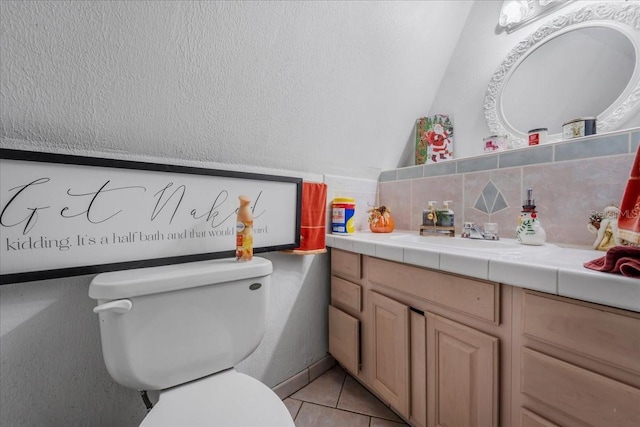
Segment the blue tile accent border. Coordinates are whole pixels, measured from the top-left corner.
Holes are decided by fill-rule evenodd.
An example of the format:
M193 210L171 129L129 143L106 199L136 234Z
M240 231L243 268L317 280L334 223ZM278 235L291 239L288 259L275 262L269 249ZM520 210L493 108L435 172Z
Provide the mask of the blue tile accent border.
M607 136L600 138L595 138L583 139L579 141L559 144L554 147L555 151L555 161L562 161L611 155L628 153L629 148L628 135L616 135L614 136Z
M395 169L393 170L381 171L378 182L382 182L393 181L397 180L398 172L399 169Z
M425 165L424 170L424 177L429 177L446 175L455 174L456 172L456 161L444 161L446 162L437 163L433 164Z
M403 180L419 178L423 178L423 167L422 165L416 166L398 169L398 180Z
M485 156L481 156L473 158L467 159L457 160L457 173L475 172L480 171L497 169L498 163L498 155L489 155Z
M378 181L383 182L475 172L503 168L525 166L535 164L549 163L615 155L631 153L635 154L640 144L640 128L635 128L617 132L612 134L591 136L536 147L532 147L486 155L481 155L474 157L448 161L440 163L407 167L384 171L381 172Z
M510 152L503 152L499 154L499 168L504 168L529 165L541 163L549 163L553 161L553 146L541 146L530 149L515 150Z

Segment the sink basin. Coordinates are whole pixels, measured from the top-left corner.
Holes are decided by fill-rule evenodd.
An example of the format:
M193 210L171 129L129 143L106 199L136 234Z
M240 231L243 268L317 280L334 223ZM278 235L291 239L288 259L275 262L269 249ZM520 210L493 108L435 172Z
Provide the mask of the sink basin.
M479 249L490 248L494 249L499 248L517 248L521 246L517 241L499 240L494 241L490 240L471 239L458 237L430 236L408 235L399 235L395 236L392 236L391 239L408 243L417 243L429 245L434 245L461 248Z
M513 258L519 258L526 254L538 253L550 249L556 245L547 244L540 246L534 246L522 245L516 239L487 240L473 239L457 237L433 236L425 236L406 234L395 235L390 238L395 241L428 247L449 248L457 250L471 251L503 256Z

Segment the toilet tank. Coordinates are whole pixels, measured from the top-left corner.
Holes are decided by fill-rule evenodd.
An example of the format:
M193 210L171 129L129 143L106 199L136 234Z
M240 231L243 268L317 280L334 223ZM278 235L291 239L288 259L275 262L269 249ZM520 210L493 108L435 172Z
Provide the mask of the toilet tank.
M257 347L264 336L271 275L273 268L269 260L255 257L249 262L238 262L234 259L224 259L104 273L97 275L90 284L88 295L99 303L94 312L98 312L103 354L107 370L116 381L124 386L140 390L159 390L181 384L230 368L250 355Z

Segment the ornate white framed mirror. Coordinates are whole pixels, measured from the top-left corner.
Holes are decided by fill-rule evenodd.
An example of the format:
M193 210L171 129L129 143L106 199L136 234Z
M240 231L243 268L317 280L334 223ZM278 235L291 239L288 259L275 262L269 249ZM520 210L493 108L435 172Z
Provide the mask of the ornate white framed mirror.
M562 124L578 117L593 116L597 118L597 131L600 133L619 129L640 110L640 4L636 2L611 2L591 4L568 12L543 25L513 48L499 66L491 78L484 100L484 114L491 133L508 135L515 147L524 145L529 129L548 128L550 141L561 139Z

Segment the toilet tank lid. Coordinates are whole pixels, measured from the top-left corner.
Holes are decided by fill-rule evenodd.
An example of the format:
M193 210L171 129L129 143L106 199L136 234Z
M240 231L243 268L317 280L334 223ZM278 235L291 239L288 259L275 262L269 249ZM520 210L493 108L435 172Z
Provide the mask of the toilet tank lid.
M254 257L251 261L239 262L234 258L202 261L145 268L125 270L98 274L92 281L89 288L89 297L100 300L111 300L159 293L226 282L270 275L273 271L272 262L264 258Z

